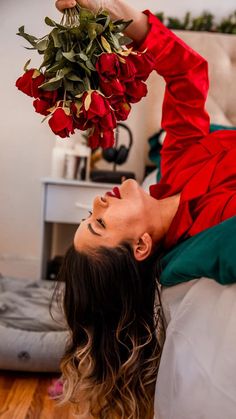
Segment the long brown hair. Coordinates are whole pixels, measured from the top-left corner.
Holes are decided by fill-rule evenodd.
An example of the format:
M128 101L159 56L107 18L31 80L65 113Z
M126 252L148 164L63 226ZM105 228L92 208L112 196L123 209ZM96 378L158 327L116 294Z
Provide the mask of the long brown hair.
M160 303L156 298L159 293L156 284L156 254L141 263L135 260L132 249L126 242L115 248L101 247L92 252L78 252L72 247L68 250L59 274L59 281L65 282L64 299L63 305L66 318L71 334L66 351L61 363L64 382L63 402L70 401L75 404L77 413L79 418L124 419L153 419L153 410L155 385L162 347L161 333L163 321Z

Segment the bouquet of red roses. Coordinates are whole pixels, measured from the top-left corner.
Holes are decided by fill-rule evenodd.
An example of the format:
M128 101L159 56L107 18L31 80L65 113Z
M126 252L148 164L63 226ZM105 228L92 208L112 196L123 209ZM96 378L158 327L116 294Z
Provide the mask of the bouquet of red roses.
M100 11L96 14L77 5L75 8L65 10L60 25L46 16L45 23L53 28L49 34L39 39L26 33L23 26L19 28L18 34L31 44L31 48L36 50L44 57L39 69L32 68L28 69L30 60L25 64L24 73L16 82L17 89L34 98L33 105L36 112L45 116L43 120L48 119L49 126L55 134L63 138L68 137L78 129L83 131L87 130L88 145L92 148L100 146L104 148L111 147L114 142L114 129L119 121L126 120L131 109L131 104L140 101L147 93L147 87L144 82L153 68L154 63L147 51L141 52L134 51L132 46L126 47L132 41L122 33L130 23L122 20L112 21L107 11Z

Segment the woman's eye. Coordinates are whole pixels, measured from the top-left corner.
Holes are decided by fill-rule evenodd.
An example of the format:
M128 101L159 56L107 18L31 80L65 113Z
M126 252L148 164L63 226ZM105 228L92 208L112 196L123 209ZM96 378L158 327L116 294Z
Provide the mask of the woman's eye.
M104 221L100 218L96 220L98 221L98 223L104 228L106 228Z
M81 221L83 222L84 221L92 215L92 211L89 211L89 215L85 218L84 217Z

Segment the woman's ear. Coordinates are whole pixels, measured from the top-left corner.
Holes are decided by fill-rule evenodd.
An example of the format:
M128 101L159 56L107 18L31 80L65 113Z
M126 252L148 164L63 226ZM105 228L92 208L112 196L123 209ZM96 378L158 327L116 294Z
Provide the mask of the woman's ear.
M139 239L138 241L133 244L133 248L134 256L137 261L142 261L146 259L151 253L152 249L152 240L151 236L147 233L144 233Z

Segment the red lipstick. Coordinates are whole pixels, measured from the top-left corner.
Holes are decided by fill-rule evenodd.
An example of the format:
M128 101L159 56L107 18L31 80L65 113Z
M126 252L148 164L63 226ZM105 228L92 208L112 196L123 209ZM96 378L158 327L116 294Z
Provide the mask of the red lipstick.
M107 192L106 195L113 197L115 197L119 199L121 199L121 197L120 192L118 187L114 187L111 192Z

